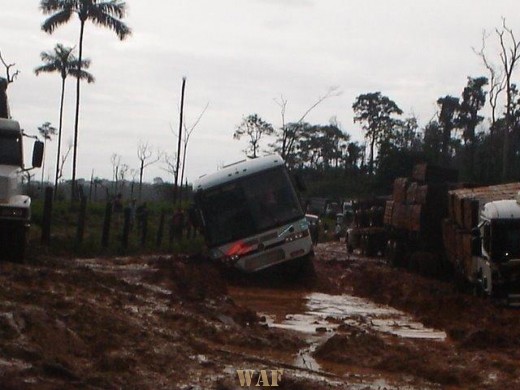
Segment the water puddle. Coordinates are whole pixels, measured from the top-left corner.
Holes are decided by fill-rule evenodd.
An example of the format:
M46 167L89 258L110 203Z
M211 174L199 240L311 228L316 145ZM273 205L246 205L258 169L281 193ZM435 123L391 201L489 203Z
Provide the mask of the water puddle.
M428 328L405 313L388 306L379 305L365 299L348 295L332 295L321 293L311 293L303 297L306 308L305 313L287 314L282 322L277 322L267 313L265 318L273 320L268 322L269 326L307 333L322 333L335 331L342 324L365 330L371 330L391 334L405 338L413 338L437 340L443 341L447 336L445 332Z
M323 367L313 356L314 351L335 334L355 330L372 333L377 332L390 337L397 337L409 339L443 341L447 338L446 332L426 327L411 316L392 307L377 304L367 299L346 295L333 295L315 292L289 291L283 291L257 288L239 289L231 288L230 294L236 302L257 311L259 315L264 317L265 323L270 327L302 333L307 343L306 347L298 351L293 362L294 366L319 373L339 371L332 367ZM344 372L344 367L339 370ZM374 388L369 386L363 388Z

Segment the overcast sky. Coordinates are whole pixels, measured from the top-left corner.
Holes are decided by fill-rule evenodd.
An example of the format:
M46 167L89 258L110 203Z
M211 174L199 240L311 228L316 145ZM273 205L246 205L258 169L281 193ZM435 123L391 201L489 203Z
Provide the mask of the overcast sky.
M460 96L468 77L488 75L471 47L480 48L483 29L492 32L501 25L503 16L520 39L520 6L518 0L167 0L127 0L128 14L124 20L132 30L132 36L121 42L112 31L87 24L84 41L84 56L92 60L91 71L97 79L94 84L83 84L79 142L78 177L98 176L108 178L112 177L111 154L116 153L132 168L138 168L137 147L142 142L171 154L176 150L176 139L172 129L177 131L182 77L186 76L185 122L190 126L208 103L208 109L191 137L186 168L188 180L216 170L218 166L242 159L246 141L233 141L232 134L244 116L256 113L276 127L281 125L280 109L276 102L282 95L287 101L286 121L295 121L331 87L337 87L342 95L325 100L305 119L312 124L326 124L334 116L355 141L364 139L359 126L353 123L352 104L359 94L378 91L394 100L407 115L414 113L422 126L435 115L437 98L448 94ZM47 120L58 127L61 79L58 74L46 74L36 77L33 71L40 63L40 51L51 51L58 42L72 47L78 43L79 23L75 18L49 36L39 28L45 18L36 0L0 0L1 52L6 60L21 72L8 91L12 115L28 133L37 133L37 127ZM63 135L64 145L72 142L74 118L75 83L68 79ZM145 170L145 180L150 181L157 176L174 181L159 163ZM53 178L56 140L48 145L47 176ZM497 59L496 35L491 35L488 43L490 58ZM70 178L72 161L69 157L64 178Z

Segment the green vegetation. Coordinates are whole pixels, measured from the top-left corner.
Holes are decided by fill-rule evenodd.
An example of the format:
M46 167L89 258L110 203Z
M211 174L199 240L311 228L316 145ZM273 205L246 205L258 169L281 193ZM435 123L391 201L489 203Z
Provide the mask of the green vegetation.
M43 200L33 201L32 214L32 224L29 237L28 254L29 258L42 254L61 256L93 257L103 255L122 255L160 253L164 254L179 253L195 253L203 250L203 239L199 234L186 239L186 229L181 240L175 238L173 242L169 243L169 224L173 211L171 204L166 202L148 203L148 231L144 245L141 244L141 234L136 217L129 235L128 245L125 249L121 241L124 223L124 213L113 213L108 247L102 248L102 235L106 204L99 202L91 202L87 204L84 238L79 244L76 237L79 213L78 206L71 210L70 202L54 202L52 212L51 239L49 245L43 245L41 241L43 217ZM157 246L157 240L162 212L165 214L161 246Z

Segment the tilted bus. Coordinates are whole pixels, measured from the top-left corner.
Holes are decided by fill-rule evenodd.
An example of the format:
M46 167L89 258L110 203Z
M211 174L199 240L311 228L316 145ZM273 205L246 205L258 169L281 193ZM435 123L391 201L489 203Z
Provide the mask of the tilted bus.
M282 263L292 261L297 265L306 266L312 261L312 243L309 231L309 226L284 161L278 154L242 161L225 167L215 173L201 177L193 185L195 193L195 210L197 223L205 238L212 259L231 264L246 272L255 272Z

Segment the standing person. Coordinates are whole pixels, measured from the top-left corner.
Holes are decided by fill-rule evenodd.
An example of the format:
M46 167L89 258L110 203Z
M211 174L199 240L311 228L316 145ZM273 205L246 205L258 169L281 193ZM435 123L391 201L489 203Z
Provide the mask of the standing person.
M148 203L144 202L139 206L137 207L136 212L136 218L138 233L141 234L144 226L145 221L148 215L147 204Z
M115 226L116 231L118 230L121 223L121 221L123 210L123 203L122 194L120 193L119 192L113 200L113 210Z
M136 221L136 200L134 197L131 202L129 207L130 209L130 231L131 229L132 231Z
M182 239L183 234L184 222L184 214L181 208L179 207L172 217L171 225L170 238L170 242L173 242L174 240L178 240Z

